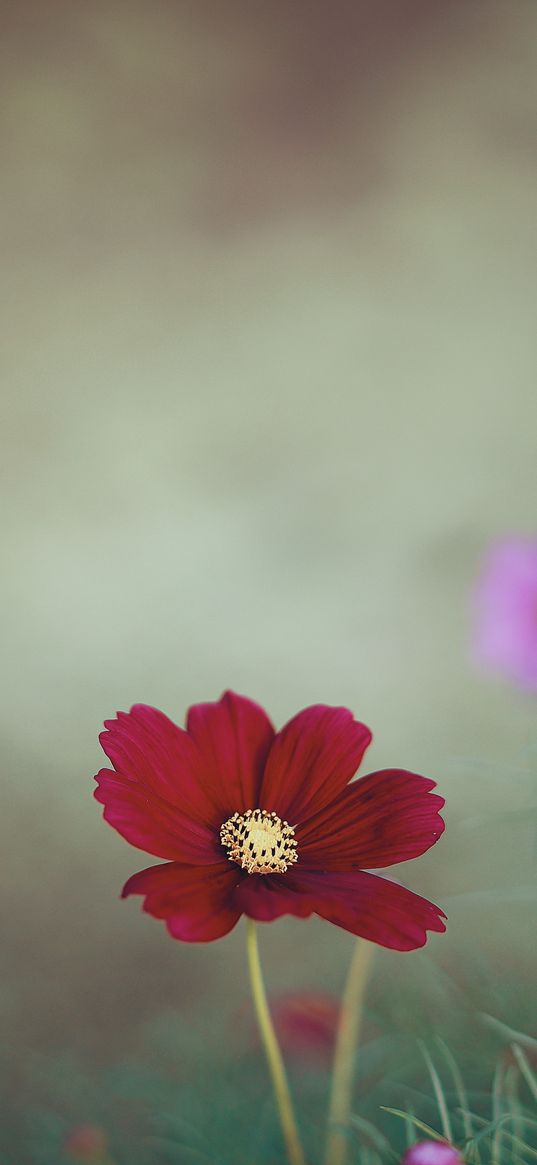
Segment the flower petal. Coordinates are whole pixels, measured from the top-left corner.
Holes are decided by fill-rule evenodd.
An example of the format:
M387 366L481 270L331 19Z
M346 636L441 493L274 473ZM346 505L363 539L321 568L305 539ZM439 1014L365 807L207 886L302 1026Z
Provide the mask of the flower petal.
M145 896L143 911L165 921L171 937L189 942L205 942L217 939L228 933L237 923L241 913L232 904L233 889L240 875L238 868L225 863L204 867L189 867L174 862L146 869L132 876L127 882L122 893L122 898L137 893Z
M360 778L343 791L336 800L295 831L301 866L319 869L343 870L382 868L420 856L438 840L445 828L444 820L438 815L445 799L429 792L436 786L434 781L403 770L384 770Z
M286 873L289 890L304 895L315 913L352 933L385 947L400 950L411 950L425 945L428 930L445 932L444 913L440 908L399 884L366 872L339 873L305 872Z
M274 729L263 709L251 700L227 691L218 702L193 705L188 712L187 725L188 732L196 746L200 761L200 773L203 785L211 799L218 806L220 824L234 812L243 812L260 806L259 797L264 764L274 737Z
M295 892L287 883L287 874L281 877L270 875L245 875L238 883L233 893L233 902L237 909L249 917L261 922L270 922L283 915L288 914L304 918L309 917L315 908L304 894Z
M122 774L104 768L96 776L98 786L94 794L97 801L104 805L104 819L110 824L131 844L158 857L175 860L196 865L221 862L222 852L217 833L189 818L176 807Z
M371 733L365 725L354 720L352 713L345 708L316 705L302 710L277 734L268 757L262 787L262 808L276 813L294 825L316 813L342 791L355 773L372 738Z
M185 730L179 727L160 711L149 706L137 704L127 713L118 713L116 719L105 722L106 731L100 735L101 745L118 773L138 785L148 794L155 794L193 819L208 825L215 816L214 808L200 778L200 760L196 746Z

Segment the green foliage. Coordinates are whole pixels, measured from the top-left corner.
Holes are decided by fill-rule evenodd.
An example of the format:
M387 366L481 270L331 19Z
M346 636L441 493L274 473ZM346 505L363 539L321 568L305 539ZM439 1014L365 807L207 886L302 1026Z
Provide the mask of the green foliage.
M283 1165L285 1157L262 1054L245 1040L230 1055L228 1039L222 1039L222 1053L207 1055L202 1034L186 1026L179 1016L167 1016L146 1031L137 1057L103 1070L79 1063L71 1056L30 1056L21 1064L14 1049L4 1050L5 1104L0 1126L0 1159L3 1165L71 1165L63 1149L66 1136L78 1125L95 1124L108 1134L110 1160L117 1165ZM394 1165L413 1141L424 1139L450 1139L460 1150L467 1165L532 1165L537 1159L537 1040L521 1028L523 1007L501 1009L502 1019L470 1008L443 971L436 978L427 959L413 962L413 991L401 979L395 993L387 994L382 981L373 984L362 1046L357 1050L354 1109L349 1129L349 1165ZM288 1053L289 1072L309 1165L322 1163L330 1065L307 1055ZM13 1083L13 1064L19 1074L16 1088ZM483 989L482 1000L489 1004L491 996ZM505 1020L511 1011L513 1026Z

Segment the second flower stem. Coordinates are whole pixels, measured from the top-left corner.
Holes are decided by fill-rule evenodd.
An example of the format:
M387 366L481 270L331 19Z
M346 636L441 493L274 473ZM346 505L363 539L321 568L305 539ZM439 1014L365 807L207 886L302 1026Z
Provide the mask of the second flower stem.
M366 990L374 948L369 942L359 939L356 943L345 986L340 1009L335 1047L325 1161L327 1165L345 1165L347 1157L349 1120L351 1111L354 1062L362 1022Z
M300 1140L283 1060L269 1009L260 961L257 937L257 925L247 917L247 950L252 992L256 1015L270 1072L283 1135L290 1165L305 1165L305 1160Z

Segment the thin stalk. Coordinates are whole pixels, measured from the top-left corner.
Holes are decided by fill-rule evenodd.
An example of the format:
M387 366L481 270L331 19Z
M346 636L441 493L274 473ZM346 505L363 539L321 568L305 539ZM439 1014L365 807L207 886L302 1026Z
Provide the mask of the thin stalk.
M373 945L364 940L357 940L342 998L339 1016L334 1056L325 1159L326 1165L346 1165L352 1097L353 1077L356 1053L362 1021L366 989L373 955Z
M247 951L252 993L256 1015L270 1073L283 1136L290 1165L305 1165L305 1159L299 1135L283 1060L269 1009L259 955L256 923L247 918Z

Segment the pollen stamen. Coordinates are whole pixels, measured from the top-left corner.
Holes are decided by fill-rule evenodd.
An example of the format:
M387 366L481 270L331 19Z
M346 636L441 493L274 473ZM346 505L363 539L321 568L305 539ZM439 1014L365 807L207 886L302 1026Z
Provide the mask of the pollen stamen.
M294 837L295 830L286 820L282 821L275 812L267 812L257 808L253 810L248 810L242 815L236 813L221 826L220 837L222 845L227 849L229 860L237 863L250 874L284 873L288 866L297 862L297 849Z

